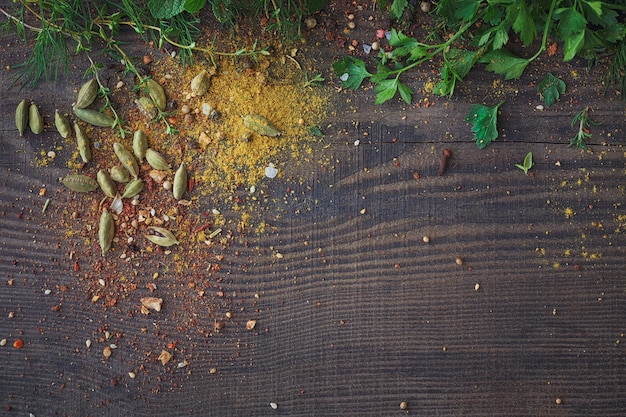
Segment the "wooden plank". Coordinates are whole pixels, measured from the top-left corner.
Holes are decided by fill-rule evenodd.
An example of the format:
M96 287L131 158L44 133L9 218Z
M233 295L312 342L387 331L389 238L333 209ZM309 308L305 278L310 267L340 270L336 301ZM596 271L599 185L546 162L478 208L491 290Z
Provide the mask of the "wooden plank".
M13 128L13 110L22 96L8 89L9 73L0 72L3 151L0 155L0 276L0 338L8 341L0 350L6 383L0 387L0 405L17 413L82 415L214 415L395 415L404 400L413 415L517 416L622 416L626 383L623 318L625 313L624 108L621 102L601 98L594 73L584 74L569 100L550 110L538 111L532 72L498 98L490 75L477 71L453 100L432 99L432 106L410 107L397 101L375 108L372 90L336 94L339 109L310 161L291 167L290 177L269 182L255 218L269 223L266 233L242 235L229 250L217 283L210 273L184 276L145 259L133 280L142 291L120 294L116 304L106 308L90 300L100 290L95 258L71 259L69 254L87 235L65 240L52 225L63 217L63 202L69 198L55 180L66 171L59 160L43 170L32 165L39 152L55 143L51 135L19 139ZM462 119L478 94L489 104L506 97L500 118L502 137L484 151L477 150ZM574 130L568 125L574 112L589 104L602 125L594 129L591 154L566 147ZM162 314L145 316L138 312L140 298L157 270L159 293L169 297ZM75 86L71 82L46 83L26 95L41 103L48 118L55 98L67 96ZM176 341L174 362L162 367L156 358L161 349ZM514 166L531 150L537 163L528 176ZM445 175L437 176L441 149L450 148L453 155ZM214 332L213 324L229 311L234 315L221 332ZM46 197L38 194L44 184L53 200L46 214L41 212ZM24 50L17 48L1 63L13 65ZM104 276L109 288L122 285L122 276ZM558 68L561 74L584 70L578 64ZM118 345L107 361L101 350L110 343ZM254 331L244 330L249 316L258 319ZM10 346L17 337L26 341L21 351Z

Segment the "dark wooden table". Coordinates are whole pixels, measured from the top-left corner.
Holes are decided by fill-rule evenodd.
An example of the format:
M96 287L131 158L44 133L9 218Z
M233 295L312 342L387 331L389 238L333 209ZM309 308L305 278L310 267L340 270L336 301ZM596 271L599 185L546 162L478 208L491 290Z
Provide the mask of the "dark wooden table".
M373 105L373 89L335 93L337 109L310 161L291 168L293 172L266 184L266 198L259 202L259 216L272 224L264 233L252 234L229 249L219 285L208 284L208 297L177 309L167 308L157 316L137 314L138 294L120 298L113 309L92 302L86 274L72 270L71 247L54 223L63 221L63 208L53 207L42 214L41 187L55 198L62 192L56 179L67 171L62 162L39 168L40 152L55 143L52 127L39 137L20 138L14 127L14 109L24 96L39 102L48 121L53 111L46 98L70 94L81 74L75 66L57 82L43 82L34 91L10 89L15 65L22 61L29 46L3 35L0 77L0 138L0 338L7 342L0 350L0 414L47 416L184 416L188 415L243 416L388 416L408 414L426 416L626 416L626 346L621 342L626 332L626 164L624 104L611 90L604 96L600 69L587 69L585 62L533 64L520 80L499 82L494 75L476 69L451 99L429 97L431 105L407 105L395 100L383 106ZM463 118L473 103L493 104L505 99L499 118L500 139L479 151ZM588 105L600 125L591 127L590 153L567 147L576 130L569 125L574 114ZM552 107L541 111L536 86L548 69L566 81L568 94ZM202 329L212 328L218 310L236 312L223 331L206 336ZM166 272L159 295L174 298L186 290L188 282L168 282ZM346 51L331 47L318 53L325 59L324 76L331 78L329 64ZM445 147L453 152L446 174L437 176L440 154ZM532 150L536 164L527 176L515 166ZM174 340L174 359L165 367L155 358ZM101 351L110 342L118 346L107 360ZM244 330L247 318L257 319L255 331ZM157 268L135 278L143 285ZM16 338L25 341L22 350L11 347ZM111 341L101 339L109 330Z

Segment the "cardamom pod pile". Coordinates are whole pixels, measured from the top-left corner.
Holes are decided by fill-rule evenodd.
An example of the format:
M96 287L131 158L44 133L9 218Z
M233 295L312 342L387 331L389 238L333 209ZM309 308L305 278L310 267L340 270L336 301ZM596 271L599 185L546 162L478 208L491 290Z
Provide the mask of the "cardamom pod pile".
M98 236L102 256L106 256L114 240L116 215L123 207L121 199L135 198L144 190L145 184L140 175L140 164L145 160L153 170L164 171L163 178L171 172L171 166L164 155L149 146L148 138L142 130L136 130L133 135L132 152L120 142L113 143L113 150L120 165L98 170L96 178L84 174L76 173L69 174L59 180L70 190L81 193L90 193L100 189L107 198L112 198L111 209L103 208L101 214L98 227ZM118 119L96 110L89 108L95 101L101 88L97 78L92 78L81 86L72 109L75 118L92 126L104 128L113 128L119 123ZM65 139L74 134L79 155L84 165L92 161L92 148L89 136L78 121L73 121L73 129L67 117L57 109L54 116L54 124L61 137ZM135 100L139 109L148 119L152 120L165 109L167 101L164 88L149 77L142 82L146 95ZM24 136L28 127L34 135L44 131L44 120L36 104L22 100L17 107L15 116L16 126L20 136ZM149 226L145 239L159 246L168 247L179 243L172 232L162 227ZM188 189L188 174L185 164L181 163L175 174L171 191L175 200L181 200ZM199 91L208 89L208 76L203 80L197 81Z

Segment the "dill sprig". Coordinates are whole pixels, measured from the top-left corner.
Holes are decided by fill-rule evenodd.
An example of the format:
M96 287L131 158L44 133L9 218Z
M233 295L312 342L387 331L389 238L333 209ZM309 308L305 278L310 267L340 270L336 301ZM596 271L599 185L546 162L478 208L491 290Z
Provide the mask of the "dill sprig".
M8 19L4 26L23 36L29 31L35 32L36 36L32 51L26 61L18 66L20 70L14 83L20 81L32 88L42 79L56 79L61 70L67 70L72 55L72 51L68 45L73 43L74 54L89 52L98 47L118 58L125 64L126 70L138 76L141 82L144 78L138 71L124 50L118 36L122 27L132 28L143 40L152 39L161 48L167 43L179 49L179 57L183 65L190 64L194 52L205 53L214 64L217 56L229 56L236 57L246 55L255 58L259 55L269 55L267 48L259 49L256 43L250 48L243 48L233 52L226 52L218 50L215 45L215 40L207 47L199 47L194 40L200 35L198 18L184 12L167 19L155 19L140 4L127 0L117 2L110 0L61 0L50 2L40 1L38 5L24 0L20 0L18 9L12 14L0 8L0 13L4 14ZM25 23L27 17L38 21L40 26L35 26Z

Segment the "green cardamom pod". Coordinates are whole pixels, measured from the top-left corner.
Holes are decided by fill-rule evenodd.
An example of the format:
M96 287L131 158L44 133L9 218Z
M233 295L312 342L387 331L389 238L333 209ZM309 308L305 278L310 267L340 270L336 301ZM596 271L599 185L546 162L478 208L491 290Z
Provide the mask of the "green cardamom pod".
M138 178L139 170L137 162L131 153L120 143L116 142L113 146L114 146L114 151L121 163L128 171L133 177Z
M112 127L115 123L115 119L106 115L95 110L74 107L74 112L77 117L82 120L94 126L101 127Z
M59 133L64 139L70 136L71 132L71 127L69 122L67 118L57 110L55 110L55 125Z
M113 180L119 183L128 183L130 180L130 175L128 171L128 170L121 166L115 166L110 169L110 175Z
M29 123L29 109L27 101L24 99L18 104L15 117L16 121L16 126L19 132L20 136L24 136L23 135Z
M137 130L134 134L133 138L133 142L132 149L133 147L133 152L138 161L142 162L145 157L146 151L148 148L148 143L147 138L145 134L142 130Z
M150 98L146 97L141 97L135 101L135 103L142 114L149 120L153 120L157 115L157 108L154 103Z
M44 126L43 121L43 117L40 112L36 104L31 103L29 110L29 116L28 120L31 131L35 134L40 134L43 130Z
M156 244L160 246L168 247L175 244L179 244L179 242L172 233L168 230L164 228L155 226L149 226L148 229L155 233L145 235L147 239Z
M74 191L81 192L90 192L96 190L98 187L98 182L92 178L88 176L79 174L70 174L60 180L65 186Z
M145 156L147 161L152 168L158 170L163 170L167 171L171 169L171 166L167 162L163 156L163 155L149 147L146 151Z
M147 90L150 97L157 107L161 111L165 110L166 102L166 98L164 90L161 85L160 85L153 79L150 78L145 81L145 85Z
M174 198L178 200L182 198L183 194L187 191L188 183L188 176L186 168L184 161L179 167L176 172L174 177L173 190L173 194Z
M199 97L205 94L208 90L210 86L210 78L206 70L203 70L193 78L191 82L191 89L192 93L194 93Z
M85 108L92 104L97 96L98 90L98 84L96 79L92 77L92 79L83 84L78 94L76 102L75 107L79 109Z
M111 198L115 198L117 194L117 187L108 172L102 169L97 172L97 181L104 194Z
M78 149L82 160L85 164L91 160L91 152L89 140L85 133L78 123L74 123L74 129L77 141Z
M144 186L144 181L138 178L135 178L127 184L122 195L122 198L131 198L135 196L141 192L143 190Z
M243 122L245 127L259 134L264 136L268 136L272 137L280 135L280 131L271 124L268 119L262 116L258 115L246 115Z
M104 209L100 218L98 236L99 234L99 242L101 249L102 256L105 256L106 252L110 249L112 241L114 236L115 230L114 222L112 216L108 210Z

